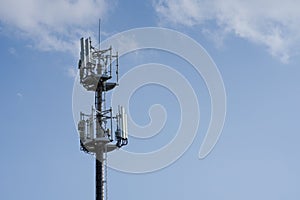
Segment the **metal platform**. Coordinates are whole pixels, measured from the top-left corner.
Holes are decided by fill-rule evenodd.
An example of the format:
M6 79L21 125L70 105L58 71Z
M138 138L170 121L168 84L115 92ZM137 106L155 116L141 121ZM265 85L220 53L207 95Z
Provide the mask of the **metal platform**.
M105 152L110 152L119 148L115 145L117 144L112 144L110 140L107 138L97 138L95 139L88 139L84 141L82 141L82 145L90 152L91 152L95 153L100 151Z

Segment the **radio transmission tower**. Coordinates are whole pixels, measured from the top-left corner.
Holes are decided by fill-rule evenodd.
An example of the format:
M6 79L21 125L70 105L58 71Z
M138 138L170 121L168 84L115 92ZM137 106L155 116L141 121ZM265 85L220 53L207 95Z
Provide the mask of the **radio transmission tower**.
M96 182L95 195L95 200L104 200L107 195L106 185L107 157L107 153L128 144L127 117L124 107L118 105L118 111L116 115L113 115L113 111L111 106L107 106L105 102L106 92L113 90L118 84L118 74L119 66L118 53L114 53L112 47L101 50L99 44L99 50L92 45L90 38L81 38L80 43L81 48L79 64L78 64L80 80L80 84L87 90L95 93L95 103L91 109L91 113L86 113L80 112L80 119L78 123L78 130L80 137L80 149L86 153L94 155L96 168L95 181Z

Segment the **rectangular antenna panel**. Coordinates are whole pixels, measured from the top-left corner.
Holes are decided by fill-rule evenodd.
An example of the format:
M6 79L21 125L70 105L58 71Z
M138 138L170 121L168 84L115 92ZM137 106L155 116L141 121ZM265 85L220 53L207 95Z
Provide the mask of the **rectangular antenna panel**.
M127 121L127 115L125 112L124 117L124 126L125 124L124 129L124 134L123 138L126 139L128 138L128 134Z
M81 141L82 140L86 138L86 122L84 120L80 120L78 124L78 130L80 137Z
M81 67L85 68L86 66L85 55L85 51L84 38L81 38L80 41L81 48L80 57L81 63Z
M121 112L122 126L122 139L124 137L125 133L125 122L124 115L125 117L125 112L123 107L121 107Z
M87 38L85 41L85 49L86 57L85 55L86 63L87 65L90 61L90 38Z
M88 136L90 139L94 139L94 122L93 115L89 118L88 123Z
M118 129L122 129L122 125L121 114L121 108L122 107L118 106L118 110L117 123L117 127Z
M121 115L122 127L121 125L122 131L122 138L125 139L127 138L127 115L126 115L124 107L121 106Z

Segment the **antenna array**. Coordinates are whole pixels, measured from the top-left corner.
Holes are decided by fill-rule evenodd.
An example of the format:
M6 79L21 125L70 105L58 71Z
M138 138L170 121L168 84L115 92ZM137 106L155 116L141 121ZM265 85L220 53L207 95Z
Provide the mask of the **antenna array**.
M87 153L95 155L96 159L96 200L104 200L104 185L106 176L103 163L105 163L106 153L114 150L128 144L127 116L124 107L118 105L118 112L114 117L112 107L107 107L105 101L106 93L114 89L118 85L119 63L118 53L113 53L112 47L103 50L95 48L92 43L90 38L81 38L80 41L81 50L80 55L80 59L78 64L80 83L87 91L95 92L95 104L91 109L91 113L87 114L80 111L80 119L78 123L78 130L80 138L80 146L81 150ZM114 138L116 142L113 144Z

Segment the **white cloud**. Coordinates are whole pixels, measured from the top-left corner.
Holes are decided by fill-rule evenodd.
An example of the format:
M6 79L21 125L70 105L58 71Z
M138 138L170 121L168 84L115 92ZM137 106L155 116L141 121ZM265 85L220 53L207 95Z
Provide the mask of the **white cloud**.
M294 0L278 1L280 0L254 0L250 1L232 0L160 0L155 2L155 9L163 21L189 26L202 25L203 28L210 33L215 29L221 34L233 34L237 36L251 41L255 43L264 45L272 56L279 58L283 62L288 62L289 57L299 53L300 41L300 14L299 10L300 6L300 1ZM209 22L214 22L216 27L212 28L206 24Z
M137 41L136 40L135 35L131 35L128 37L120 36L114 41L116 42L109 45L112 45L120 54L124 52L125 52L129 49L137 49L138 45Z
M8 52L12 55L16 55L17 53L16 49L14 47L10 47L8 50Z
M16 33L20 36L31 39L34 47L43 50L68 51L73 53L77 53L78 39L81 35L88 36L92 34L89 28L98 23L98 18L103 16L109 8L106 0L25 0L21 1L17 0L1 0L0 5L0 20L4 26Z
M19 92L16 94L19 98L20 99L22 99L23 98L23 94Z
M68 71L68 76L72 78L76 78L77 74L77 70L73 67L68 68L68 69L67 73Z

